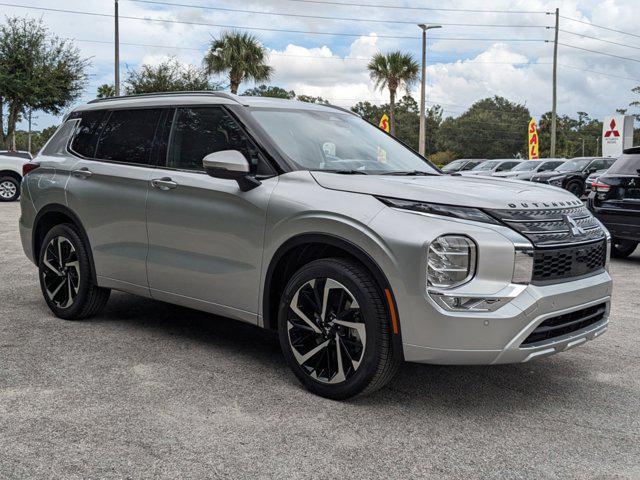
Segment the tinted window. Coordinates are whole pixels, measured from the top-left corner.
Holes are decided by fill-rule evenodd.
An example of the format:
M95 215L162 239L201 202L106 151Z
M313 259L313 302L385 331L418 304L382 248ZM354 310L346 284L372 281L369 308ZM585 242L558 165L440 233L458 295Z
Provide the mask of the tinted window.
M71 147L73 151L85 157L92 158L95 156L95 151L99 136L104 125L104 122L107 111L90 111L81 113L81 121L74 138Z
M468 162L464 167L462 170L465 171L470 170L476 167L479 163L477 162Z
M486 161L479 164L472 169L472 170L477 171L486 171L491 170L500 162L496 161Z
M117 110L112 112L100 136L96 153L96 158L138 164L149 164L157 124L162 110L158 109L136 109L134 110Z
M610 174L633 175L640 175L640 154L624 154L616 160L607 173Z
M540 171L548 171L553 170L565 162L559 161L554 161L552 162L544 162L541 166L539 170Z
M512 169L515 166L519 164L519 162L504 162L498 167L497 171L508 171Z
M271 174L270 168L261 159L258 149L233 118L222 107L196 107L178 109L175 117L167 161L167 166L171 168L198 171L204 171L202 161L205 156L211 153L227 150L237 150L244 154L251 165L251 173L264 174Z

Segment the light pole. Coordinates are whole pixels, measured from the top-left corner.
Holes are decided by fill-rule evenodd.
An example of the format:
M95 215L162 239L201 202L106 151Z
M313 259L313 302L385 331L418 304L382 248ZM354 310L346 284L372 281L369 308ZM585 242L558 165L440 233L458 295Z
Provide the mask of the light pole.
M439 25L417 24L422 30L422 53L421 86L420 109L419 136L419 151L420 155L425 156L426 138L426 134L425 130L426 124L425 110L426 96L425 92L426 88L426 31L432 29L443 28Z
M115 96L120 96L120 76L119 65L120 61L119 48L119 9L118 0L115 0L114 5L114 61L114 84Z

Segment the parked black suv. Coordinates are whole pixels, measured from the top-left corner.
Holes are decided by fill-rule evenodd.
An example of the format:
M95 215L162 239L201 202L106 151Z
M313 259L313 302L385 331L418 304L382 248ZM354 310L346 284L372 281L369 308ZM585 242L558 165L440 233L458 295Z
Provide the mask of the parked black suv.
M590 174L600 170L604 170L610 167L614 163L615 159L611 158L585 157L578 157L567 161L552 171L541 173L532 177L531 182L544 183L563 188L580 198L585 192L585 181Z
M588 207L594 214L609 230L612 236L612 256L620 258L629 256L636 248L640 240L640 146L626 150L607 172L598 178L594 184L588 202Z

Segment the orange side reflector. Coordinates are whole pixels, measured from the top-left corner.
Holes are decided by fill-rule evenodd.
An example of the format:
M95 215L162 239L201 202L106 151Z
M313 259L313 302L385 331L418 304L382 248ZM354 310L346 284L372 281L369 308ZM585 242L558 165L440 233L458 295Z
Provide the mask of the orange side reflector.
M397 319L395 306L392 297L391 293L389 289L385 289L385 294L388 302L391 315L392 329L394 334L398 334L399 332Z

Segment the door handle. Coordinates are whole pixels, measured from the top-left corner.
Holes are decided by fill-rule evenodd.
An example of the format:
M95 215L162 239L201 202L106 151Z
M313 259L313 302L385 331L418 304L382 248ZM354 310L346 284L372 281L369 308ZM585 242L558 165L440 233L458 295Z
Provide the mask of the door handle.
M86 167L82 167L82 168L75 170L71 171L73 176L78 178L85 179L91 176L92 172L87 168Z
M158 179L153 179L150 184L155 188L165 191L177 188L178 184L169 177L165 177Z

